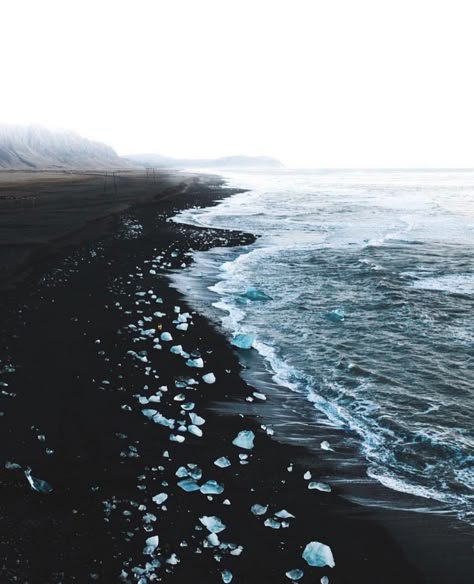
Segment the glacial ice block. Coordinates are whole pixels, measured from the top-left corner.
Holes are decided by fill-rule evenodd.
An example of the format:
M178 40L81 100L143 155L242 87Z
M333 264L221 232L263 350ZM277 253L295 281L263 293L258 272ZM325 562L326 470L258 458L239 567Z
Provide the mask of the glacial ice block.
M334 451L329 442L327 441L322 441L320 445L321 449L328 451Z
M162 332L160 336L161 341L166 342L171 342L173 339L172 335L168 332Z
M249 287L243 295L242 294L243 297L253 301L264 301L273 300L270 296L266 294L262 291L254 287Z
M343 308L337 308L330 311L330 312L326 314L326 318L331 321L336 322L340 322L344 321L345 317L345 312Z
M202 368L204 367L204 363L202 359L203 358L197 357L199 358L189 359L186 361L186 365L189 367L198 368Z
M189 414L190 419L192 423L193 424L199 426L205 424L205 419L198 415L192 412L190 413Z
M198 519L208 530L209 532L214 533L219 533L226 529L226 525L216 516L203 516Z
M211 495L216 494L220 494L224 492L224 487L216 481L214 480L209 480L199 488L202 494Z
M268 509L268 505L263 506L259 504L253 504L251 508L251 512L256 516L260 516L265 514L266 513Z
M144 555L152 555L155 551L159 544L159 537L156 535L146 538L144 552L143 550Z
M325 483L315 481L311 481L308 485L308 489L313 490L318 490L324 492L331 492L331 486Z
M226 457L221 457L217 459L214 462L215 465L221 468L225 468L230 466L231 464L230 460Z
M196 481L192 479L187 479L180 481L177 483L180 488L186 492L192 492L200 490L200 488Z
M208 384L213 384L216 382L216 378L214 374L214 373L211 372L202 376L203 381Z
M203 435L203 431L197 426L193 424L192 424L187 427L188 432L198 437L202 437Z
M303 552L302 557L310 566L321 567L328 566L332 568L336 565L330 547L320 542L314 541L307 544Z
M232 582L233 576L232 572L231 572L228 570L224 570L221 574L224 584L229 584Z
M285 573L285 574L289 579L293 581L297 581L301 579L302 578L304 574L303 570L299 569L294 569Z
M168 494L164 493L159 493L152 498L153 502L157 504L158 505L160 505L165 502L168 498Z
M31 476L31 469L27 468L24 473L32 489L40 493L47 494L51 493L53 490L52 486L44 480Z
M256 338L256 335L252 334L246 334L242 333L237 335L231 340L231 344L241 349L247 349L245 350L251 349Z
M250 450L254 448L254 443L255 435L253 431L247 430L239 432L239 433L232 443L236 446L245 449Z

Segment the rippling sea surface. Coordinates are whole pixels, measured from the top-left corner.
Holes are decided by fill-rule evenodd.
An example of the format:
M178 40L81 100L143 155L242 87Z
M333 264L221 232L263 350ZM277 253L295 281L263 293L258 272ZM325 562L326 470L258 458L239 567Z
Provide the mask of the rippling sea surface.
M300 171L282 170L269 174L262 172L225 174L228 185L249 189L208 209L187 210L176 219L181 222L247 231L260 236L255 244L243 248L214 250L198 255L189 278L199 278L210 292L205 309L212 318L220 320L230 338L238 333L255 333L255 346L280 384L302 393L333 424L356 434L367 463L367 474L389 488L442 502L466 520L472 519L474 476L474 396L474 171ZM266 295L255 301L248 289L255 289Z

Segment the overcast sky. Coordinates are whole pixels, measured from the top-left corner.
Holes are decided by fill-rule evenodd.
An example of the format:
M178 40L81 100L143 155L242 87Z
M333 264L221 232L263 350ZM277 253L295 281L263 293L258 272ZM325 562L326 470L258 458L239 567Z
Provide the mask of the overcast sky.
M18 0L1 3L0 122L33 123L73 129L87 137L109 143L120 153L154 152L172 156L207 157L233 154L272 155L291 166L330 167L474 166L474 33L474 2L454 0L249 0Z

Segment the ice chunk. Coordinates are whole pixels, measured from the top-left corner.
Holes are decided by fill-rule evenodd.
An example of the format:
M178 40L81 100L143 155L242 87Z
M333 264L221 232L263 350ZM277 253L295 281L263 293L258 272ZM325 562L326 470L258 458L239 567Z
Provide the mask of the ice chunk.
M177 330L186 331L188 330L188 323L181 323L176 326L176 328Z
M202 437L203 436L203 432L198 426L191 424L193 425L189 425L187 429L189 433L190 433L198 437Z
M310 566L323 567L325 566L334 567L335 563L332 552L329 546L319 542L314 541L307 544L303 552L302 557Z
M5 469L10 470L21 470L22 466L16 463L7 461L6 463L5 461Z
M331 486L325 483L313 481L311 481L308 485L308 489L313 490L318 490L324 492L330 492L332 491Z
M192 423L199 426L204 424L205 423L205 419L198 415L194 413L190 413L189 416Z
M231 344L241 349L247 349L245 350L251 349L256 338L256 335L252 334L246 334L242 333L237 335L231 340Z
M185 467L181 466L182 467L179 467L175 474L176 474L177 477L182 478L186 477L189 475L188 471Z
M304 574L303 570L299 569L294 569L285 573L285 574L289 579L293 581L297 581L301 579L302 578Z
M295 518L295 516L287 511L288 510L284 509L274 514L275 516L282 519Z
M145 548L143 552L146 555L152 555L155 551L159 544L159 536L158 538L157 534L146 539L145 544Z
M231 463L228 458L224 457L217 458L214 462L215 465L221 468L225 468L231 465Z
M168 332L162 332L160 336L161 341L166 342L171 342L173 339L172 335Z
M164 493L159 493L152 498L153 502L154 502L158 505L160 505L165 502L168 498L168 494Z
M142 409L142 414L146 416L147 418L151 419L158 413L157 410L151 409L144 409L143 411Z
M266 401L267 399L266 395L262 393L258 392L253 392L253 396L257 399L258 399L262 401Z
M192 402L188 402L184 404L182 404L181 408L186 411L192 410L195 406L196 405Z
M266 294L262 291L254 287L249 287L243 295L242 294L243 297L253 301L267 301L272 299L271 297Z
M259 504L253 504L251 508L251 512L256 516L260 516L265 514L266 513L268 509L268 505L263 506Z
M330 312L326 314L326 318L334 322L339 322L344 321L345 317L345 312L343 308L337 308L330 311Z
M167 418L164 416L159 412L155 413L152 418L154 422L163 426L167 427L171 429L174 429L175 425L175 420L173 419Z
M216 481L214 480L209 480L199 488L202 494L211 495L216 494L220 494L224 492L224 487Z
M306 471L304 474L304 479L306 480L310 480L312 477L312 475L310 471Z
M52 486L44 480L36 478L31 475L31 469L27 468L24 473L32 489L40 493L47 494L51 493L53 490Z
M281 526L279 522L273 519L269 518L265 520L264 525L267 527L274 529L280 529Z
M331 447L329 442L327 441L322 441L320 445L321 449L328 451L334 451L332 447Z
M327 576L323 576L320 581L321 583L322 584L329 584L329 578Z
M204 363L202 359L203 358L198 357L199 358L188 359L186 362L187 367L202 368L204 367Z
M224 583L225 584L229 584L232 582L233 576L232 572L231 572L228 570L224 570L221 574L222 579Z
M198 519L208 530L209 532L217 534L226 529L226 525L216 516L203 516Z
M187 479L180 481L177 483L180 488L186 492L191 492L198 491L200 488L196 481L192 479Z
M178 435L170 434L169 439L173 442L182 443L185 441L185 437L181 435Z
M241 448L250 450L254 448L254 443L255 435L253 431L247 430L239 432L239 433L232 443L236 446Z
M220 541L218 535L215 533L211 533L207 536L207 540L212 546L216 547L220 545Z
M170 348L170 352L174 354L180 355L183 353L183 349L182 345L175 345Z
M202 376L203 381L208 384L213 384L216 382L216 378L214 374L214 373L211 372Z

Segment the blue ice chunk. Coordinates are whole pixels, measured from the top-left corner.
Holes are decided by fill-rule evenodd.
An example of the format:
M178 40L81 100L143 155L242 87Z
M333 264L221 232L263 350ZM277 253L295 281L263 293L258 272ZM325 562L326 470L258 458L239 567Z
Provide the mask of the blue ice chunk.
M251 512L256 516L260 516L265 514L266 513L268 509L268 505L263 506L259 504L253 504L251 508Z
M288 510L284 509L274 514L275 516L281 519L295 518L295 516L287 511Z
M318 490L324 492L330 492L332 491L331 486L323 482L311 481L308 485L308 489L313 490Z
M236 446L241 448L250 450L254 448L254 443L255 435L252 431L248 430L244 430L239 433L232 443Z
M27 468L24 473L32 489L40 493L47 494L51 493L53 490L52 486L44 480L36 478L31 475L31 469Z
M264 525L267 527L274 529L279 529L281 528L281 524L277 521L271 518L269 518L265 520Z
M241 349L251 349L256 338L256 335L250 333L248 334L242 333L237 335L231 340L231 344Z
M339 322L344 321L345 317L345 312L343 308L337 308L330 311L330 312L326 314L326 318L331 321L335 322Z
M231 572L228 570L224 570L221 574L222 579L224 583L225 584L229 584L232 582L233 576L232 572Z
M187 427L188 432L198 437L202 437L203 435L203 431L197 426L192 424Z
M175 345L170 348L170 352L174 354L180 355L183 353L183 349L182 345Z
M226 525L216 516L203 516L198 519L208 530L209 532L214 533L219 533L226 529Z
M190 414L189 412L190 421L191 419L192 424L199 426L205 424L205 419L200 416L196 414L191 412Z
M173 339L172 335L168 332L162 332L160 336L161 341L166 342L171 342Z
M175 420L173 419L167 418L164 416L159 412L155 413L152 418L154 422L163 426L170 428L170 429L174 429L175 425ZM145 411L144 409L143 412Z
M252 301L264 301L273 300L270 296L266 294L262 291L254 287L249 287L246 291L242 296Z
M177 483L180 488L186 492L191 492L198 491L200 488L196 481L192 479L187 479L180 481Z
M231 463L228 458L224 457L217 458L214 462L215 465L221 468L225 468L231 465Z
M151 498L155 504L160 505L165 502L168 498L168 494L164 493L160 493Z
M321 449L328 451L334 451L329 442L327 441L322 441L320 445Z
M303 552L302 557L310 566L321 567L328 566L332 568L336 565L330 547L320 542L314 541L307 544Z
M214 374L214 373L211 372L202 376L203 381L208 384L213 384L216 382L216 378Z
M146 555L152 555L155 551L159 544L159 536L158 538L157 534L146 539L145 544L145 548L143 552Z
M203 358L197 357L199 358L189 359L186 362L187 367L202 368L204 367L204 363L202 359Z
M299 569L294 569L285 573L285 574L289 579L293 581L297 581L301 579L302 578L304 574L303 570Z
M182 478L187 477L189 474L188 470L184 467L183 466L179 467L175 474L176 474L177 477Z
M224 487L216 481L214 480L209 480L199 488L202 494L211 495L216 494L220 494L224 492Z

